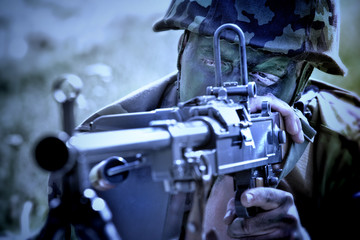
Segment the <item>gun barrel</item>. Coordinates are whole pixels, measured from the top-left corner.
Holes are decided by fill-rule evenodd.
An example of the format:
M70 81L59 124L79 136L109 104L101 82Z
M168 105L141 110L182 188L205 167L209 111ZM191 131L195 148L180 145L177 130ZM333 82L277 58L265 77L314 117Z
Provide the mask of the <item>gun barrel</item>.
M143 150L160 149L167 146L171 144L171 135L167 130L160 128L150 127L142 128L121 130L100 132L88 133L76 135L70 138L68 142L70 146L75 148L79 153L92 154L96 155L100 154L122 152L122 151Z
M56 171L62 169L67 163L69 159L69 152L65 142L59 138L54 136L50 136L44 138L36 144L34 151L35 159L39 166L45 170L50 171Z
M211 135L210 129L204 121L198 120L184 122L178 122L168 125L162 125L150 127L119 130L114 131L94 132L85 133L74 135L66 142L54 137L48 137L40 141L35 150L35 157L40 166L46 170L51 171L56 171L64 167L68 162L72 162L81 155L93 159L99 160L100 156L115 154L125 155L128 153L145 153L150 151L159 150L170 147L174 140L182 147L195 147L200 146L206 143Z

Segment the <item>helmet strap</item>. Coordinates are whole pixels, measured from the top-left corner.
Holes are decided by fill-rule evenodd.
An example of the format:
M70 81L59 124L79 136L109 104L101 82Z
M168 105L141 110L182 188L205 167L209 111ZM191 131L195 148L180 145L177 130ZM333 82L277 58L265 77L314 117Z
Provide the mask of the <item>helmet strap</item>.
M299 100L302 94L302 92L305 88L313 71L314 67L313 65L308 62L305 62L305 61L301 64L301 68L299 71L299 76L297 80L297 85L292 98L289 104L291 106L297 101Z
M178 51L177 66L178 72L176 85L177 95L178 101L180 98L180 88L181 70L181 64L182 56L184 51L190 35L190 31L186 30L185 30L183 34L181 36L179 40L178 47Z

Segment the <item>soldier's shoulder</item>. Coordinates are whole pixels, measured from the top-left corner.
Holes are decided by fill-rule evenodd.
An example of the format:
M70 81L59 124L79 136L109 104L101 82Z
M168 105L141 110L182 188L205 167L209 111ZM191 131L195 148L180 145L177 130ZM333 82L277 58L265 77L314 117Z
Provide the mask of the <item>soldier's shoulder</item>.
M149 111L158 108L158 107L164 99L164 95L168 90L175 83L177 76L177 72L172 73L164 77L145 85L114 102L102 108L94 113L84 121L77 127L76 131L89 131L91 122L100 116L116 114L135 112Z
M355 93L351 91L332 84L318 79L310 79L309 84L311 86L315 86L320 90L318 91L328 92L340 98L339 100L343 100L353 102L354 106L360 107L360 96Z
M319 124L320 121L321 126L344 136L349 139L360 142L360 97L355 93L320 80L311 79L309 87L315 89L314 98L309 102L309 107L315 116L312 117L312 121L314 125Z

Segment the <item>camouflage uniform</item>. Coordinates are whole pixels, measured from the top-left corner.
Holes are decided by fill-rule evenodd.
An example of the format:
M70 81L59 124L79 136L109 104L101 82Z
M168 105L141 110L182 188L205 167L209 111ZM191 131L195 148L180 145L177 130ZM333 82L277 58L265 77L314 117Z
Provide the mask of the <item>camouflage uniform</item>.
M360 115L360 101L358 97L350 92L325 83L320 81L311 80L298 83L298 87L295 94L297 99L302 95L303 112L307 115L310 124L317 132L314 143L307 147L293 171L282 181L279 187L291 192L294 196L303 226L307 229L313 238L342 237L354 233L358 224L357 216L360 212L359 194L360 190L360 162L357 156L360 154L360 133L359 129ZM234 23L240 26L245 33L247 45L261 50L283 54L298 60L305 60L310 65L330 74L344 75L346 71L338 55L338 8L332 1L298 1L243 1L223 0L219 1L203 0L173 0L164 18L154 25L154 31L162 31L172 29L181 29L203 35L212 36L215 30L224 23ZM176 90L176 73L149 85L105 108L96 113L82 124L78 130L89 130L89 123L95 118L101 115L126 112L132 112L152 110L156 108L173 106L177 103ZM236 36L229 32L223 37L229 41L237 41Z
M319 91L308 101L308 109L311 113L310 123L317 131L314 143L308 146L293 171L280 183L279 188L291 192L294 196L303 226L307 229L313 238L326 239L326 236L333 236L338 233L342 237L346 236L346 232L334 232L330 230L347 230L350 237L358 223L353 221L356 217L355 212L360 213L360 200L355 195L360 189L360 162L355 156L359 155L360 137L358 122L360 122L360 101L358 97L348 91L332 86L320 81L310 80L310 87ZM176 87L177 74L173 74L148 85L97 112L84 122L77 130L86 131L90 129L89 125L92 120L102 115L153 110L157 108L174 106L177 102Z

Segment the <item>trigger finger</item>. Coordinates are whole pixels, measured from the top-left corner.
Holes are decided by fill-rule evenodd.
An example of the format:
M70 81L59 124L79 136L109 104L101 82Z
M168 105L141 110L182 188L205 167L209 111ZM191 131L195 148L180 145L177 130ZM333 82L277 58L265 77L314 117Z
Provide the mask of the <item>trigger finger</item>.
M294 113L293 115L289 116L286 118L285 119L285 123L286 131L290 134L293 141L297 143L301 143L304 141L304 137L300 120Z
M298 133L292 136L293 141L297 143L301 143L304 142L304 134L302 129L301 120L300 122L299 118L297 118L297 123L296 121L299 130Z
M293 141L297 143L301 143L304 141L304 137L300 120L293 111L292 113L284 117L286 131L290 134Z

